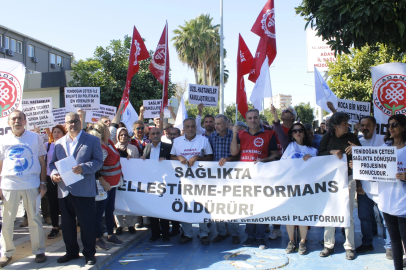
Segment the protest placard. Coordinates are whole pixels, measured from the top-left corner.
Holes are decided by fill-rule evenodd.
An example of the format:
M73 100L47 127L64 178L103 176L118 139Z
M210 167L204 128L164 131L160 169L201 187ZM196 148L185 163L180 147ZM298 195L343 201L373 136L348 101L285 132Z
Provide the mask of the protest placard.
M316 226L325 227L348 227L350 222L348 184L347 177L347 162L345 157L340 160L333 156L312 157L306 161L302 159L291 159L267 163L239 162L229 162L220 168L217 162L195 162L192 167L188 167L177 161L167 161L132 159L120 158L124 181L124 185L117 188L117 194L115 204L115 215L140 215L192 223L225 222L275 224ZM143 170L133 170L142 166Z
M162 100L143 100L143 105L145 109L144 114L144 118L155 118L160 116L160 110L162 102ZM166 106L164 109L164 118L170 118L170 111L169 111Z
M364 116L370 116L370 109L371 105L369 102L351 101L353 100L338 99L338 104L337 111L340 112L344 112L349 116L349 120L347 120L351 123L358 123L360 118Z
M26 99L22 99L22 109L26 116L27 121L28 131L34 129L34 126L43 128L55 126L54 119L52 112L52 97L48 98Z
M59 108L57 109L52 109L52 113L54 117L54 121L55 125L65 125L65 117L67 113L66 110L66 108Z
M390 147L358 146L352 146L353 164L353 178L357 180L368 180L377 181L392 182L396 181L397 165L397 151L396 147Z
M203 85L189 84L189 103L192 104L199 104L203 102L204 106L208 106L217 107L218 97L218 87L216 86L209 86Z
M96 111L100 110L100 87L65 87L65 107L68 112L77 112L78 108L84 111Z
M100 104L100 110L98 111L91 111L86 113L86 115L85 122L90 123L96 123L100 118L104 116L108 116L110 120L113 120L116 114L117 108L113 106L106 105Z

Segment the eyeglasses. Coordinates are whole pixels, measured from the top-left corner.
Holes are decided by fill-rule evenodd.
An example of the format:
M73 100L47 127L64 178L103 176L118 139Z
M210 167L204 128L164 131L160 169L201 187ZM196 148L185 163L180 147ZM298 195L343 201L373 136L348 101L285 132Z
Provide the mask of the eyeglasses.
M399 126L399 123L395 122L394 123L390 123L388 124L389 128L395 128Z
M300 129L292 129L292 133L294 134L299 133L304 133L304 129L302 128Z
M136 130L144 130L144 127L137 127Z
M80 120L76 119L77 120L72 120L64 122L67 124L75 124L80 122Z
M290 110L286 109L281 112L286 113L287 113L287 112L293 115L293 114Z

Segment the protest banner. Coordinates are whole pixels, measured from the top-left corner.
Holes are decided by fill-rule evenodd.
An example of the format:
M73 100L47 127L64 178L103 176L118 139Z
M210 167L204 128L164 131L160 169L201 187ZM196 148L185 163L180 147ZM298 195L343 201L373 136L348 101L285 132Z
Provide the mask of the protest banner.
M218 97L218 87L216 86L209 86L203 85L189 84L189 103L192 104L199 104L203 102L204 106L208 106L217 107Z
M65 125L65 117L67 113L66 110L66 108L59 108L57 109L52 109L52 113L54 117L54 121L55 125Z
M12 131L8 124L8 117L15 109L22 110L22 104L23 89L26 69L23 63L7 59L1 58L0 61L0 136Z
M117 191L115 207L115 214L122 215L137 215L155 217L192 223L213 222L226 222L301 225L328 227L349 227L350 223L348 183L347 176L347 162L345 156L341 160L334 156L325 156L321 157L313 157L306 161L302 159L292 159L267 163L239 162L227 162L224 166L220 167L217 162L197 162L191 167L182 164L178 161L164 161L121 158L121 164L125 182ZM134 168L144 168L141 170L134 170Z
M162 102L163 101L159 99L157 100L143 100L143 105L145 109L144 114L144 118L155 118L160 116L160 110ZM171 117L169 109L166 106L164 109L164 118L169 118Z
M27 99L22 99L22 104L23 112L25 113L27 121L28 130L32 130L36 127L46 128L47 127L52 127L55 125L54 121L54 117L52 113L52 96L47 98Z
M65 107L68 112L77 112L78 108L84 111L100 111L100 87L65 87L65 93L64 91L65 99Z
M116 114L117 108L113 106L106 105L100 104L100 110L98 111L91 111L86 113L86 115L85 122L90 123L96 123L100 118L104 116L108 116L110 120L113 120Z
M353 100L338 99L338 104L337 111L340 112L344 112L349 116L349 120L347 120L351 123L358 123L360 119L364 116L370 116L370 109L371 105L369 102L351 101Z
M368 180L388 182L392 182L396 181L397 165L397 151L396 147L390 147L382 146L384 147L364 146L352 146L353 164L353 178L359 180Z
M388 63L372 67L371 69L373 93L374 113L377 123L377 132L378 140L383 143L383 138L386 133L388 121L389 117L395 114L406 114L406 100L405 96L406 90L406 63Z

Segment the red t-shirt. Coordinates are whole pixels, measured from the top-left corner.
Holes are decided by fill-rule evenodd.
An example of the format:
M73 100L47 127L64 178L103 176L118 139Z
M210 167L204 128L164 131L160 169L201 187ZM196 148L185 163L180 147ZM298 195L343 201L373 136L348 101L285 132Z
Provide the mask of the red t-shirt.
M271 151L276 151L277 149L276 140L276 136L274 136L274 131L266 130L262 130L252 136L247 130L239 131L238 138L240 146L240 161L249 162L255 161L255 160L269 157Z

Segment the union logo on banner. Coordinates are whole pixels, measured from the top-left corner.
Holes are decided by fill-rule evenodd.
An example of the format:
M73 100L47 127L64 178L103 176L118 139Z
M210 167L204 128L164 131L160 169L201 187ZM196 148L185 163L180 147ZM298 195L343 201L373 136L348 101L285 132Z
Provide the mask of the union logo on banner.
M374 103L378 109L380 109L385 115L390 116L396 114L406 114L406 101L405 97L406 89L406 75L402 74L388 74L378 79L375 84L373 88Z
M0 71L0 118L7 117L13 111L18 108L21 102L22 93L23 89L18 79L10 73L2 71Z
M273 7L272 9L268 9L267 11L263 16L262 21L261 19L262 28L267 36L270 38L276 38L275 31L275 11Z

